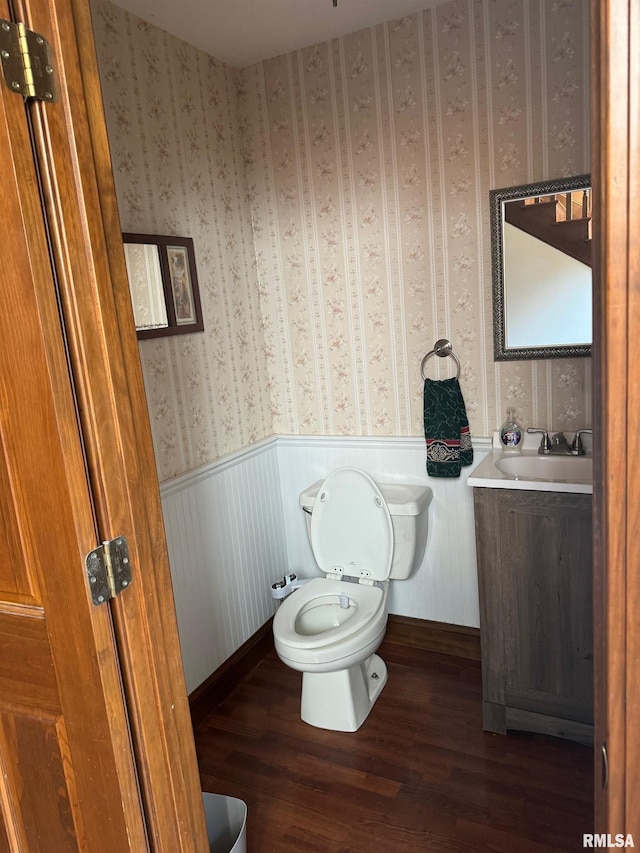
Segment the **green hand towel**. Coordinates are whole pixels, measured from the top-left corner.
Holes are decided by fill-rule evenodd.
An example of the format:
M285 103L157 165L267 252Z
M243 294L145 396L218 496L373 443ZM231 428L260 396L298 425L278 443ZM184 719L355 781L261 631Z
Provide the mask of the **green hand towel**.
M470 465L473 460L473 451L465 405L457 377L444 380L425 379L424 388L424 425L427 454L427 472L429 476L453 478L460 476L462 466Z

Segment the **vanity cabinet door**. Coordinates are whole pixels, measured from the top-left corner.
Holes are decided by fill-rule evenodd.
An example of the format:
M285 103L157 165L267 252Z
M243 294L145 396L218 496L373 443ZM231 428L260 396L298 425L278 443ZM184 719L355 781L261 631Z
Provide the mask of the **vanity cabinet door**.
M485 729L502 732L509 728L539 731L588 742L592 739L593 705L592 550L591 495L491 489L474 489L480 594L483 685L483 720Z

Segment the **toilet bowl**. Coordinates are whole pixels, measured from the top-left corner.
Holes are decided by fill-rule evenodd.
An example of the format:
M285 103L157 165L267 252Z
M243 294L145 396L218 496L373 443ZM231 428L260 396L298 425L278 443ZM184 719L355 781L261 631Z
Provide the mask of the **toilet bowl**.
M279 657L292 668L304 672L326 672L335 669L337 664L345 668L361 660L371 646L370 654L374 652L380 643L386 627L388 585L369 586L316 577L295 593L285 602L276 615L278 619L275 641ZM341 605L341 596L348 597L348 607Z
M376 653L386 631L389 579L407 579L421 562L426 542L428 506L432 493L428 487L394 484L376 484L368 474L356 468L341 468L301 493L301 503L306 512L307 530L316 562L327 576L314 578L284 600L275 615L273 627L275 651L284 663L302 673L301 717L307 723L322 728L339 731L356 731L364 722L387 680L387 667Z

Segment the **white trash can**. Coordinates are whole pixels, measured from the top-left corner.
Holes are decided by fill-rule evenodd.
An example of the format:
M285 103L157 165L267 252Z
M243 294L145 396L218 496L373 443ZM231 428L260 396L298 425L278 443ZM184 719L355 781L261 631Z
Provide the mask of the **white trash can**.
M245 802L236 798L217 794L203 793L203 801L210 848L211 853L246 853L246 832L247 806Z

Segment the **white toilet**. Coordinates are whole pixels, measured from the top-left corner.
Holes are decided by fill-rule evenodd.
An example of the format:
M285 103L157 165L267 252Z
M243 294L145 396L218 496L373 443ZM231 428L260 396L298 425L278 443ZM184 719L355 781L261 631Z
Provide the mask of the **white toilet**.
M306 513L307 529L316 562L327 576L312 579L284 599L274 617L273 628L275 649L281 660L293 669L303 672L301 718L311 725L335 731L355 731L362 725L387 680L387 667L375 652L382 641L386 628L389 579L406 580L422 562L427 536L428 518L427 509L432 497L431 488L413 485L376 484L368 474L356 468L341 468L307 489L300 495L300 503Z

